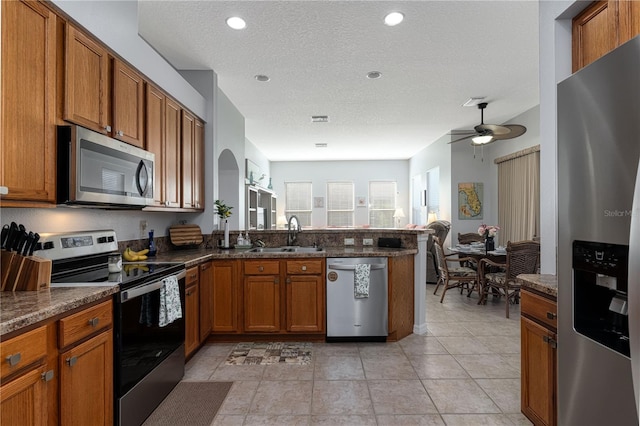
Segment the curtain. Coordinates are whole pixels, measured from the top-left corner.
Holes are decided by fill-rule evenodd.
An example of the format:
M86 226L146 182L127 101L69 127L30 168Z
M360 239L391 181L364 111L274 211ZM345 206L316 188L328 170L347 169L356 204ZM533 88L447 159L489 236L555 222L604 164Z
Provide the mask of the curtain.
M506 246L508 241L517 241L534 239L539 237L540 185L540 154L539 145L495 160L498 165L498 218L501 229L499 233L499 244Z

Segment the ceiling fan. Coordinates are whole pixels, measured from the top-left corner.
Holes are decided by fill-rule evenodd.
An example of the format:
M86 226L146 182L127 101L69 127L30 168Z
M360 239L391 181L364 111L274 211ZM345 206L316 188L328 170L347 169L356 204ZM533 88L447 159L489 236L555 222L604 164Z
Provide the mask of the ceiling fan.
M512 139L520 136L526 132L526 127L521 125L514 124L506 125L484 124L484 120L483 113L488 104L484 102L478 104L478 107L481 111L481 123L473 128L475 130L465 130L453 133L456 135L463 135L468 133L468 135L452 141L448 144L459 142L464 140L471 139L471 146L480 146L488 144L498 140Z

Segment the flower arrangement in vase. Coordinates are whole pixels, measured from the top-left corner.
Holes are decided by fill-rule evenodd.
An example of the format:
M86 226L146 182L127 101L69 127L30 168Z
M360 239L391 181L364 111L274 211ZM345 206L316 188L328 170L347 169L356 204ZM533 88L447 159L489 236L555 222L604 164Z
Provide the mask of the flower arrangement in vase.
M494 238L497 234L500 229L498 226L482 224L478 229L478 234L485 238L485 248L486 252L495 250L495 243Z
M215 200L214 204L216 208L216 212L218 216L219 216L224 227L224 243L223 248L230 248L229 241L229 228L228 219L231 215L231 211L232 207L225 205L223 200Z

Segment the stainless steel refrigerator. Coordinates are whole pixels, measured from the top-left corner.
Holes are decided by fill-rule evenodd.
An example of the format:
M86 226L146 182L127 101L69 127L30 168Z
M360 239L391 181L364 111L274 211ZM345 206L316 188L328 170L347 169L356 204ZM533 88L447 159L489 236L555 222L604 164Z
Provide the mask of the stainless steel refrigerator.
M640 334L640 37L636 37L558 84L558 347L558 425L615 426L638 425Z

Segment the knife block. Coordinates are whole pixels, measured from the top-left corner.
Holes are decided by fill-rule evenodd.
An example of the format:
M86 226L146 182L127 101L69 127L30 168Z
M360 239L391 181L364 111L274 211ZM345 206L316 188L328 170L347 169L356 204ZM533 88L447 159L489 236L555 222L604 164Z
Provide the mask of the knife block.
M14 258L16 254L15 252L10 252L2 249L1 253L0 276L0 290L4 291L7 283L9 274L12 269L11 266Z
M23 256L12 252L13 257L8 268L6 279L2 285L2 290L7 291L33 291L48 288L51 282L51 278L52 264L51 260L42 258L35 256ZM4 276L4 268L3 270L3 278Z

